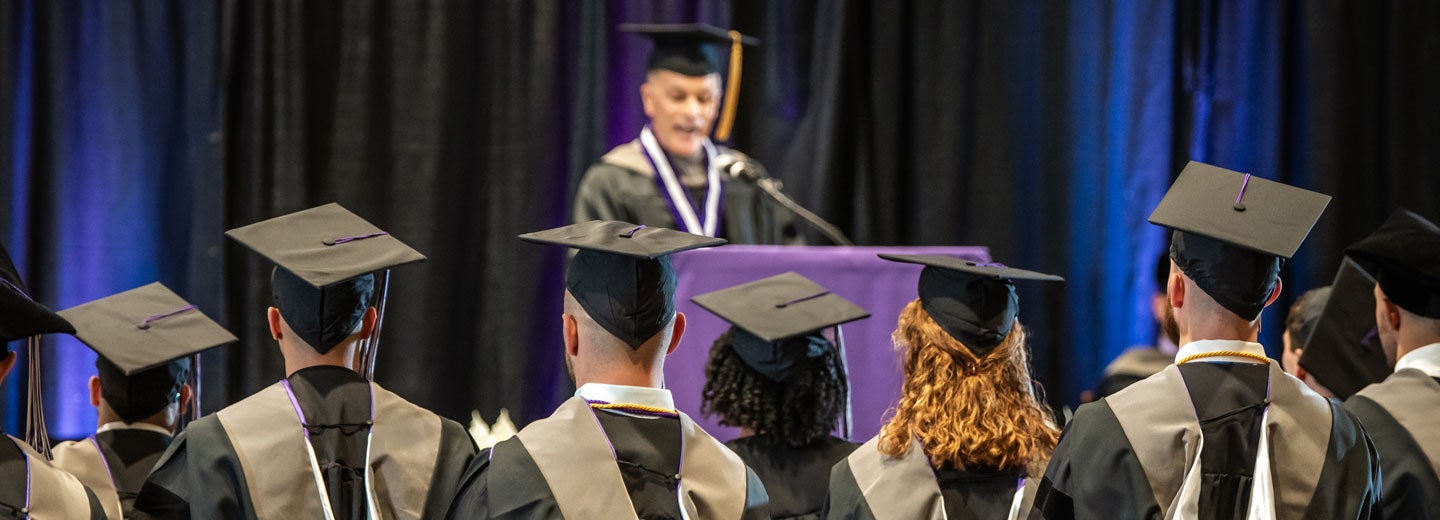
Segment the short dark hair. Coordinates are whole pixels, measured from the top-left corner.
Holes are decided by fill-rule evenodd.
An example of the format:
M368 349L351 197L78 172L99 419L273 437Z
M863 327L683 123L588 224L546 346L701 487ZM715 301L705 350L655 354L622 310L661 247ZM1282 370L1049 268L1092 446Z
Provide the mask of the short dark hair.
M804 366L781 381L772 380L744 363L731 345L732 332L727 331L713 343L706 369L706 380L702 395L702 411L707 415L718 415L721 425L751 429L759 436L769 437L790 446L799 447L829 435L837 424L846 404L847 383L838 353L835 348L826 348L819 357L807 357L800 361Z
M1289 313L1286 319L1286 330L1290 335L1290 344L1291 350L1302 348L1315 327L1322 311L1331 294L1331 286L1326 286L1308 291L1299 296L1289 309Z

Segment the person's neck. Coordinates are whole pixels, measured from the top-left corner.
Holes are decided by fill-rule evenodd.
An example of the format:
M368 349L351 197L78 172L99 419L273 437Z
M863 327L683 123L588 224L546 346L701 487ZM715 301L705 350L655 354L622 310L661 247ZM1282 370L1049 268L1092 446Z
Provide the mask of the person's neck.
M316 351L307 345L292 345L282 349L287 377L303 369L321 366L334 366L356 371L358 346L353 343L347 343L336 346L326 353L322 354Z
M1423 334L1406 334L1406 331L1402 328L1397 339L1397 359L1401 358L1417 349L1433 344L1440 343L1440 335L1427 333Z
M660 371L626 370L615 370L602 372L589 377L577 377L576 387L591 383L624 386L656 388L663 388L663 376Z
M173 433L178 426L178 419L177 414L169 413L168 408L150 417L134 421L126 421L107 408L103 408L98 411L97 418L97 424L102 426L106 424L119 423L130 425L137 424L147 424L162 428Z
M1219 340L1242 341L1258 343L1259 326L1246 322L1239 322L1232 320L1207 320L1201 323L1194 324L1180 333L1180 342L1181 346L1195 341L1206 340Z

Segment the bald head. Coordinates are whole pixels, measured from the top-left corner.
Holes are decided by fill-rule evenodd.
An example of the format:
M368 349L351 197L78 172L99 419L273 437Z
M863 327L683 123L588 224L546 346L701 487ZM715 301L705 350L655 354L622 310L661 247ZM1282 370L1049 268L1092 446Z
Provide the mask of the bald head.
M663 386L663 364L665 356L677 347L684 328L684 314L678 312L659 332L634 349L596 322L568 291L564 294L564 335L567 362L577 387L587 383L598 383L658 387Z

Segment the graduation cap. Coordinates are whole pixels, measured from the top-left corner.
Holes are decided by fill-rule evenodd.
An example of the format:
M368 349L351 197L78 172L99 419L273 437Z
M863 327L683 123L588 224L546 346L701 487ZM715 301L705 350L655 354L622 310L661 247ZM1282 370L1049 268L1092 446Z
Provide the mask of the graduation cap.
M925 265L919 279L918 290L922 307L945 332L960 342L978 358L986 355L1003 341L1013 327L1018 311L1018 296L1012 283L1016 280L1055 282L1065 281L1063 277L1010 267L997 263L981 263L943 255L903 255L879 254L881 258L892 261Z
M1375 303L1373 289L1376 283L1353 260L1345 259L1335 277L1328 297L1307 337L1291 339L1304 345L1298 363L1314 376L1323 385L1344 400L1372 383L1383 381L1391 371L1385 354L1376 334Z
M322 353L327 352L346 337L357 331L374 295L378 295L376 328L362 350L362 376L372 377L387 292L389 268L425 261L425 256L374 225L337 204L331 203L227 231L226 235L277 264L271 278L275 304L288 325L311 347ZM377 283L375 272L382 274Z
M1250 321L1257 317L1276 286L1282 261L1292 257L1328 204L1330 196L1206 164L1192 161L1188 163L1149 218L1149 222L1174 230L1170 250L1171 260L1206 293L1231 312Z
M48 433L45 426L40 363L40 335L55 333L73 334L76 330L68 321L31 297L7 250L0 246L0 321L0 340L8 351L8 342L28 337L26 356L27 362L27 416L25 440L48 458L50 450Z
M654 228L617 221L591 221L520 235L520 239L536 243L559 245L579 249L566 271L566 288L593 320L635 350L666 326L675 315L674 298L676 275L668 255L692 249L722 245L726 240L661 228Z
M157 282L61 311L60 315L75 325L77 338L100 355L96 363L105 402L126 422L133 422L151 416L178 399L181 386L189 382L195 391L199 391L198 353L237 341L236 337L161 283ZM195 408L198 417L198 397Z
M759 39L706 24L626 24L618 25L618 30L648 37L654 42L654 47L647 61L646 71L667 70L689 76L705 76L721 72L721 55L719 51L725 46L729 46L728 62L729 66L725 90L724 109L715 132L717 139L727 141L734 123L742 66L742 49L745 45L758 46Z
M1435 224L1404 208L1399 208L1372 234L1347 248L1344 252L1374 277L1387 298L1405 310L1431 319L1440 319L1440 229Z
M787 380L800 360L821 355L821 350L831 348L830 342L820 335L821 330L871 316L867 311L801 275L793 272L782 274L694 297L693 302L734 325L731 344L742 361L763 375L775 381Z

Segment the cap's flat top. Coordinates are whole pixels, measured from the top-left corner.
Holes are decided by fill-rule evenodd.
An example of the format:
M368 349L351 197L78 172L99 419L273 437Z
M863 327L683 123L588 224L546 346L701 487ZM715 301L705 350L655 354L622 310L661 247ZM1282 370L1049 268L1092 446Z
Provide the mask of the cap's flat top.
M869 317L867 311L805 277L793 271L693 297L693 302L725 320L766 341L774 342Z
M60 315L72 322L76 328L75 336L103 357L116 365L128 375L206 350L237 341L236 337L162 284L157 282L61 311Z
M321 288L366 274L425 260L425 256L367 221L335 203L331 203L226 231L226 235L315 286Z
M649 24L625 23L617 26L618 31L643 35L659 40L691 41L697 43L728 44L733 42L728 30L707 24L699 23L671 24ZM742 35L740 40L743 45L754 46L760 43L758 38L750 36Z
M519 235L520 239L535 243L550 244L645 259L654 259L665 255L688 250L725 244L726 240L687 233L664 228L655 228L616 221L601 221L597 220Z
M1191 161L1184 169L1148 219L1153 224L1203 236L1255 251L1283 258L1291 258L1328 205L1330 196L1202 163Z
M1051 281L1055 282L1064 281L1064 277L1005 266L997 263L979 263L969 260L943 255L913 255L879 254L880 258L897 262L918 264L933 267L999 280L1018 280Z

